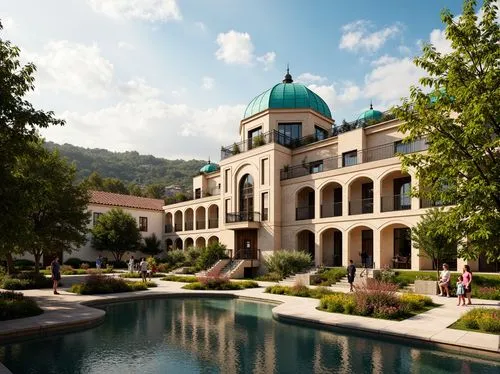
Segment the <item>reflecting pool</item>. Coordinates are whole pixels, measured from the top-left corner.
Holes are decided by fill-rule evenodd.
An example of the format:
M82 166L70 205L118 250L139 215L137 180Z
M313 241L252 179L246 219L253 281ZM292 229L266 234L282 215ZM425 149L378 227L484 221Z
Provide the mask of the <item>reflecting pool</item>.
M272 319L272 305L231 299L166 299L135 301L109 305L104 308L107 314L104 324L90 330L23 342L0 347L0 361L14 373L142 373L365 373L500 373L500 363L437 351L432 349L423 349L386 341L346 335L278 322Z

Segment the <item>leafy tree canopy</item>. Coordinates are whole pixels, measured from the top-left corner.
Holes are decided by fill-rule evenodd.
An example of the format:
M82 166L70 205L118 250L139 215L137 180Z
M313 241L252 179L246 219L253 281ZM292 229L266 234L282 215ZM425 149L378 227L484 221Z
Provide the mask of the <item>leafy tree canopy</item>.
M115 208L101 215L98 219L92 230L92 246L99 251L110 251L113 255L116 261L121 261L121 260L126 251L135 251L140 249L142 238L135 218L128 213L119 208Z
M141 251L146 254L153 255L153 256L159 254L161 251L161 242L157 237L155 233L152 233L151 236L147 237L144 238L144 243L142 247Z
M86 211L89 199L88 193L84 186L75 184L76 168L60 157L57 151L50 152L42 146L42 141L29 143L30 150L25 155L19 158L15 170L16 175L25 181L25 188L24 203L27 208L26 216L27 230L19 242L19 246L23 251L33 254L35 259L35 271L37 271L41 256L54 254L60 251L69 251L86 243L87 228L90 214Z
M26 199L26 179L15 170L18 158L24 156L29 150L28 143L36 140L36 133L38 129L54 125L63 125L64 121L56 119L51 111L47 112L35 109L24 97L34 89L34 75L36 68L31 62L23 66L20 61L20 50L9 41L5 40L0 36L0 182L0 254L10 256L12 250L24 236L29 227L28 214L30 207ZM0 34L3 28L0 22Z
M452 258L456 258L458 245L460 236L458 232L451 232L447 226L447 213L442 209L433 208L429 210L423 218L412 230L412 239L414 247L419 250L419 256L430 258L439 273L439 267L443 260Z
M451 42L452 50L448 54L440 53L430 43L423 46L423 54L415 59L415 64L428 74L420 80L421 87L411 87L410 97L393 111L403 122L399 130L407 134L405 141L410 142L424 137L429 145L428 152L402 156L403 167L414 168L420 183L418 190L420 197L446 204L455 204L448 210L444 224L451 234L457 228L465 239L460 247L460 257L475 258L483 252L490 260L500 260L500 139L500 42L497 5L492 0L485 0L479 14L483 16L479 20L475 12L476 1L465 0L462 15L457 19L448 10L442 11L442 19L446 26L446 37Z

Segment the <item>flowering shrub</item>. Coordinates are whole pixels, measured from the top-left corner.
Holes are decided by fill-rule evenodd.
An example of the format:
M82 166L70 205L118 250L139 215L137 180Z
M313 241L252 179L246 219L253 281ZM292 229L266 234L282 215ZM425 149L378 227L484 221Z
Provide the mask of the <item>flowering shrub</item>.
M479 298L493 300L500 300L500 288L496 287L479 287L478 292L477 290L477 295L473 295Z
M90 265L87 263L81 263L80 268L81 269L86 270L90 268Z
M126 281L123 279L97 274L93 275L89 275L83 283L75 284L71 287L70 292L81 294L101 294L125 292L138 291L145 290L149 287L153 287L157 285L152 282L136 282Z
M475 330L479 330L487 332L496 333L500 333L500 310L492 308L478 308L471 310L460 318L452 327L470 329Z
M363 287L358 287L354 293L328 295L321 298L319 309L325 310L331 312L351 314L386 319L401 319L409 317L421 311L426 310L426 307L434 305L429 297L411 294L407 294L400 296L396 293L397 285L392 284L388 284L384 282L373 280Z

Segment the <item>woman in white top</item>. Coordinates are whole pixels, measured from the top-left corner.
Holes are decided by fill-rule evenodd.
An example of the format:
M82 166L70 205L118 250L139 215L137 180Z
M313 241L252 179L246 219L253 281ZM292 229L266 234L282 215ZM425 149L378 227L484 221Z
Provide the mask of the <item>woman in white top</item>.
M146 262L145 258L142 258L140 265L141 275L143 282L145 282L147 281L146 276L147 278L148 265L147 260Z
M438 283L440 291L439 297L440 296L444 296L445 292L447 297L450 297L449 291L450 279L450 273L448 265L445 263L442 265L443 269L440 274L440 278Z

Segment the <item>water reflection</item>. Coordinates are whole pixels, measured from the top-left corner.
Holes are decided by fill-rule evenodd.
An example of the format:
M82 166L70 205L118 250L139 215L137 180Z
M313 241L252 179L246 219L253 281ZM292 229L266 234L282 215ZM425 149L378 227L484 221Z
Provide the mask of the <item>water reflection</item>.
M168 300L147 300L106 306L107 316L104 324L92 330L2 347L0 351L0 360L15 373L170 373L422 373L497 373L500 368L498 364L415 348L366 338L342 335L293 325L278 323L272 319L271 305L224 299L172 299Z

